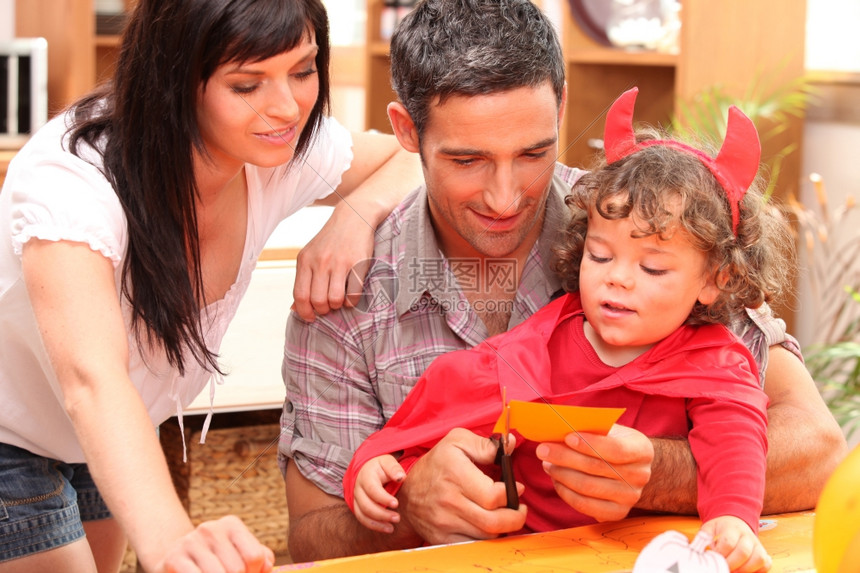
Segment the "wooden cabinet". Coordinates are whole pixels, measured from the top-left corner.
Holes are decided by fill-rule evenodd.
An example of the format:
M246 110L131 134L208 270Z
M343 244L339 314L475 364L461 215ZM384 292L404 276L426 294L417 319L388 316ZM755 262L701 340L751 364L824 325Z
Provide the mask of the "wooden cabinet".
M15 150L0 150L0 187L1 189L8 169L9 164L16 152Z
M676 112L680 102L688 102L705 89L719 84L731 95L741 98L756 80L763 76L780 82L803 75L806 7L806 0L682 0L680 49L677 55L643 51L627 51L600 44L584 32L573 19L566 0L552 0L559 3L561 37L567 65L568 101L561 137L562 160L573 166L589 166L595 151L588 142L602 139L605 110L621 92L634 85L640 87L635 120L665 125ZM366 128L390 132L385 106L396 97L390 88L388 44L379 32L384 0L368 0ZM802 119L790 123L780 138L771 140L764 157L793 141L796 149L783 161L780 181L788 182L781 190L795 189L800 176L800 147ZM537 3L548 6L549 0Z
M93 0L15 0L15 35L21 37L44 37L48 42L48 81L49 117L53 115L92 89L98 81L108 76L112 68L120 36L105 36L96 34L96 19ZM126 7L130 6L134 0L126 0Z
M92 0L15 0L15 35L19 37L44 37L48 43L48 114L52 116L93 87L95 78L95 20Z

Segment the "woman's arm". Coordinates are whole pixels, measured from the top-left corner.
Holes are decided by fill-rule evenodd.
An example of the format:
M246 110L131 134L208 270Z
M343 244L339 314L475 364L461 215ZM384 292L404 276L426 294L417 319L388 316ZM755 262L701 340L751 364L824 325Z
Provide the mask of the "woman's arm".
M315 316L354 302L361 293L361 284L368 267L355 264L372 257L375 229L390 213L403 197L424 181L418 155L404 150L392 134L366 133L352 133L354 158L349 169L344 173L341 183L329 197L318 203L336 205L332 215L320 231L299 253L297 261L297 274L293 293L296 312L305 320L312 321Z
M44 343L62 391L65 405L95 481L108 506L127 534L144 567L149 571L163 571L169 563L175 565L201 558L217 561L215 543L220 554L240 555L248 565L248 571L268 571L273 561L272 552L257 542L246 528L235 518L206 524L195 530L176 495L156 433L140 397L129 378L128 334L123 321L111 262L85 244L32 239L24 245L22 260L24 278Z

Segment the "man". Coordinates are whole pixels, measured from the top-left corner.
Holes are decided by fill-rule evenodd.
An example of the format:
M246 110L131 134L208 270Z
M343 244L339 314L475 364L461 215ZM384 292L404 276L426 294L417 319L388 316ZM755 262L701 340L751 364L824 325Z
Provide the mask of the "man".
M504 485L490 480L476 465L493 463L497 448L489 441L460 428L452 432L411 468L398 494L400 521L389 534L374 533L360 526L343 501L341 479L356 447L392 415L432 359L444 353L474 345L519 323L551 300L561 287L552 269L552 248L567 216L562 198L581 172L558 165L558 129L565 106L564 61L551 23L527 0L425 0L400 24L391 45L392 81L400 101L389 105L389 118L402 147L421 155L426 185L409 196L378 229L373 265L365 280L365 298L356 308L342 309L307 323L293 314L288 324L284 376L287 388L280 453L284 462L290 522L290 552L297 561L494 536L522 528L526 509L507 509ZM696 513L695 465L685 440L650 440L633 429L616 425L608 436L588 436L588 443L571 435L565 445L549 444L544 460L562 501L600 521L623 518L632 509ZM738 329L767 373L771 440L765 513L812 507L825 480L844 452L844 441L799 359L780 344L792 347L779 322L758 316L764 331L748 320Z

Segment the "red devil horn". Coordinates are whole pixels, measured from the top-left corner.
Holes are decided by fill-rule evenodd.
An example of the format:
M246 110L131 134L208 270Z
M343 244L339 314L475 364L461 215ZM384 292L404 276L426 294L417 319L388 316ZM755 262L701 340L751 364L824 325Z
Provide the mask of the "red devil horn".
M647 140L641 143L636 142L632 119L638 88L634 87L624 93L612 104L607 113L604 137L604 150L607 163L611 164L645 147L656 145L668 146L695 155L713 173L725 191L731 208L733 232L737 233L740 216L740 204L747 190L756 177L761 155L761 146L756 129L752 121L735 106L729 107L726 136L720 151L715 159L694 148L675 140Z
M730 106L728 114L726 136L723 144L714 162L727 183L727 191L731 193L740 192L740 196L734 198L739 200L753 181L758 171L761 154L761 147L757 131L752 121L735 106Z
M756 176L758 171L761 154L761 146L757 131L752 121L735 106L730 106L728 114L726 136L723 144L714 162L714 172L726 191L732 208L733 226L736 230L739 219L738 205Z
M607 163L612 163L630 154L636 146L636 142L633 127L633 113L639 88L635 87L624 92L612 105L607 112L604 136L604 150Z

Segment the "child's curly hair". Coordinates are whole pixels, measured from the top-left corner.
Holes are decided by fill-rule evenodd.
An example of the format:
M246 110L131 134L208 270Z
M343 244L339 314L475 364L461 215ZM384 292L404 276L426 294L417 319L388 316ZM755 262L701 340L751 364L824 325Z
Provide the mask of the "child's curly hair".
M561 245L556 247L556 268L565 290L571 292L578 290L580 265L582 258L589 214L615 220L635 216L639 237L655 235L666 238L678 229L686 230L693 245L707 254L707 263L721 292L714 303L706 306L697 302L687 322L691 324L718 323L726 324L745 307L754 308L777 299L789 288L794 262L794 244L788 225L774 205L763 198L761 191L761 177L756 178L740 204L740 219L736 237L732 229L732 216L726 192L708 168L693 154L665 145L650 145L609 165L604 160L576 183L566 201L572 216ZM637 131L637 140L668 139L664 133L652 128ZM696 142L695 148L714 155L714 147Z

